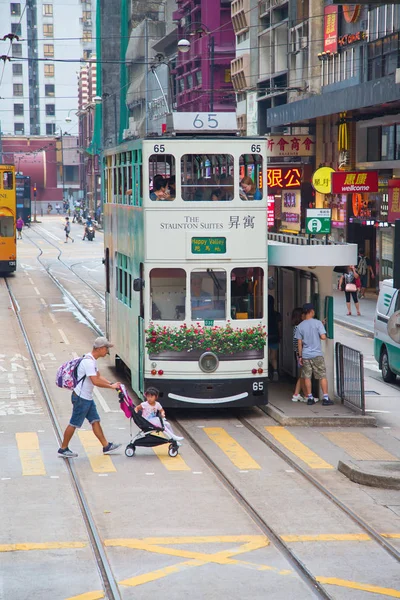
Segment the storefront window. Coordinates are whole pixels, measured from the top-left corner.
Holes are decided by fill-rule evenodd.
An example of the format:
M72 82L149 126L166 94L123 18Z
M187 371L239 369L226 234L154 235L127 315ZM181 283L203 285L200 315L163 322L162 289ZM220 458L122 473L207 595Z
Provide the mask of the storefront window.
M191 317L193 321L202 320L226 319L226 272L222 270L208 269L205 271L193 271L191 274Z
M394 160L395 146L395 126L382 126L381 149L381 160Z
M160 320L183 321L185 317L186 285L186 273L184 269L174 268L156 268L151 270L150 275L151 316L152 320Z
M262 268L256 267L254 268L237 268L232 270L231 275L231 319L261 319L263 316L263 285L264 273Z

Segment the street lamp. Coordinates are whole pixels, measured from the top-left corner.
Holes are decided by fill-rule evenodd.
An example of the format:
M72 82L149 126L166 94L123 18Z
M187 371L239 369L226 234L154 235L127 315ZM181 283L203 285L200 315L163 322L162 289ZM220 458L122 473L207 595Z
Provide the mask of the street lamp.
M209 38L208 48L210 60L210 101L209 106L212 113L214 109L214 78L215 56L215 40L213 35L211 35L209 28L200 22L194 22L184 28L184 34L188 33L192 36L198 33L201 39L204 32ZM177 45L178 49L181 53L185 53L189 52L192 43L184 37L183 39L179 40ZM193 27L197 25L201 27L193 29Z

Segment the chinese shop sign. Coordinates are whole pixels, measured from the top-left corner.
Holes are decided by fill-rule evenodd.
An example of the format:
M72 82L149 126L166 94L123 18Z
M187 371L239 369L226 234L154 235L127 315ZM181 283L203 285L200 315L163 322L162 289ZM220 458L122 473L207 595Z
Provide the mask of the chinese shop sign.
M337 53L338 49L338 7L333 5L325 6L324 13L324 52Z
M275 221L275 196L273 195L268 195L267 214L267 223L268 229L270 229L274 227Z
M334 172L332 175L332 193L336 194L353 193L361 193L378 192L378 171L369 171L367 172Z
M330 167L321 167L315 171L312 177L312 185L315 190L320 193L325 194L331 193L331 176L333 172L334 174L334 169Z
M302 173L302 169L295 167L297 168L276 167L278 168L267 168L267 179L268 189L281 188L279 189L296 188L301 188Z
M389 197L388 202L388 223L394 223L398 219L400 219L400 179L393 179L388 181L388 187L389 185L388 194Z
M278 157L282 157L286 156L293 157L313 156L315 153L315 137L307 135L271 135L266 138L267 158Z

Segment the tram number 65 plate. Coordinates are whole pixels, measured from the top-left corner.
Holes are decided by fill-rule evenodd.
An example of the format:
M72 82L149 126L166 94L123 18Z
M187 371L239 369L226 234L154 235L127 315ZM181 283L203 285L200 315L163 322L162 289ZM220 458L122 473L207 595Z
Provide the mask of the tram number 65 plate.
M153 148L154 153L164 153L165 151L165 145L163 144L155 144Z
M252 385L253 393L253 395L262 395L264 390L264 382L262 381L254 381Z

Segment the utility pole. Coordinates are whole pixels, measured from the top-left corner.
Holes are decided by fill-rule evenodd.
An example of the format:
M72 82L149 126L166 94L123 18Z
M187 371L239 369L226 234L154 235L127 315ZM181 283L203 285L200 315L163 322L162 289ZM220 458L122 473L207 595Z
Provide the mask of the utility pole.
M209 42L210 62L210 112L212 113L214 110L214 78L215 56L215 39L212 35Z

